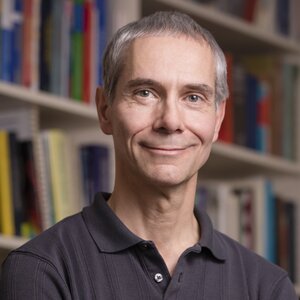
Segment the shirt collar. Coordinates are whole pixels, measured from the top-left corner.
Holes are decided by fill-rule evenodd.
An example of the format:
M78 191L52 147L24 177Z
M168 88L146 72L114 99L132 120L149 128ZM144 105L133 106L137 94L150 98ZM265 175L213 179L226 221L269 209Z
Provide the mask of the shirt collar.
M143 240L131 232L121 221L114 213L108 205L107 201L111 195L107 193L98 193L95 197L93 204L91 206L84 208L82 214L87 227L91 235L101 252L108 252L112 253L121 251L130 247L143 241Z
M199 206L195 206L195 208L194 212L199 224L200 224L201 232L201 236L200 240L198 244L199 245L203 248L204 248L208 249L211 254L217 259L222 261L226 260L226 254L224 251L225 248L223 244L223 239L221 238L221 234L214 229L210 218L206 212L198 207Z
M144 242L144 240L137 236L128 229L114 213L108 205L107 201L111 195L107 193L98 193L95 197L94 201L92 205L83 209L83 218L90 233L100 251L112 253L121 251L140 243ZM206 212L195 206L195 215L200 225L201 231L201 238L198 244L202 248L208 249L210 254L219 260L225 260L224 248L222 244L222 240L217 232L213 228L212 223Z

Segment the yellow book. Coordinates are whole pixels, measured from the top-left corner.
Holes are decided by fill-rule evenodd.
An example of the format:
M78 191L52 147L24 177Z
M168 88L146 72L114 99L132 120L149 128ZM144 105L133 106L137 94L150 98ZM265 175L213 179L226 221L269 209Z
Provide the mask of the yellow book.
M2 234L11 235L15 235L14 220L13 207L12 188L10 162L9 139L9 133L5 131L0 131L0 230Z
M70 185L68 168L69 160L70 153L68 153L68 139L66 135L59 130L51 130L47 132L48 136L49 153L50 169L51 186L52 194L52 198L54 209L54 216L56 222L68 216L74 212L74 203L72 203L72 198L70 194Z

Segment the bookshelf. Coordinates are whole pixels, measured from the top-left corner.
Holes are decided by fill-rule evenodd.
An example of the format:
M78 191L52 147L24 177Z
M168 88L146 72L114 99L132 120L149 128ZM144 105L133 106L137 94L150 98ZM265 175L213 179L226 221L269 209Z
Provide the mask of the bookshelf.
M300 43L288 37L264 30L257 26L216 10L212 7L201 4L195 1L173 0L133 0L127 1L116 0L107 2L108 22L107 31L108 37L119 27L142 16L147 15L158 10L178 10L189 14L197 21L212 32L223 49L235 53L276 53L296 57L300 66ZM68 98L30 89L17 85L4 82L0 82L0 111L9 110L22 107L33 109L38 113L38 131L49 128L56 127L63 129L74 139L76 146L86 142L93 142L100 141L113 148L111 138L100 133L98 126L96 110L93 104L87 105L72 100ZM213 147L211 157L200 173L200 178L232 179L257 175L270 177L274 183L274 188L282 194L293 198L300 207L299 186L298 182L300 178L300 125L295 118L296 159L293 161L269 154L262 154L244 147L221 142L217 142ZM9 250L17 247L26 241L25 239L0 235L0 256L2 260ZM298 258L297 269L298 283L296 287L297 292L300 296L300 258ZM299 105L295 105L295 114L299 116L300 110ZM297 243L298 253L300 248L300 239ZM109 163L113 166L113 157ZM297 97L300 101L300 91ZM113 180L113 172L110 175Z

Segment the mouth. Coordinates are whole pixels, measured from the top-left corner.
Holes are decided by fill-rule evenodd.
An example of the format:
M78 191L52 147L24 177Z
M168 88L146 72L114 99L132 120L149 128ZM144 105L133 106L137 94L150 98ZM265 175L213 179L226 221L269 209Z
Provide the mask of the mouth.
M148 151L154 154L169 155L177 155L185 151L185 150L190 147L175 146L171 145L166 145L160 146L162 145L157 146L155 145L141 144L142 147Z

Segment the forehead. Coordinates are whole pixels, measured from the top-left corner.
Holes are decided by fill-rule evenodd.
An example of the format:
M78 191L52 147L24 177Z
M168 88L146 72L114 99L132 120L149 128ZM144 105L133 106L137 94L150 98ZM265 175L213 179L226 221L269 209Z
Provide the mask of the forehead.
M214 58L210 46L203 40L191 38L184 36L173 36L167 35L165 36L149 36L135 39L128 48L124 60L124 66L122 71L120 80L126 81L136 77L143 77L152 78L161 81L169 80L186 81L214 81L215 67Z

